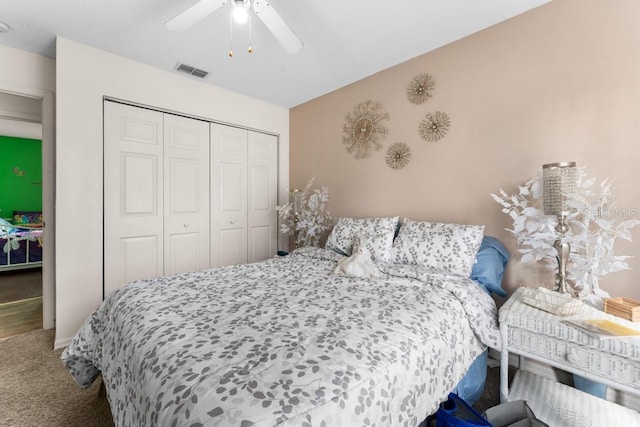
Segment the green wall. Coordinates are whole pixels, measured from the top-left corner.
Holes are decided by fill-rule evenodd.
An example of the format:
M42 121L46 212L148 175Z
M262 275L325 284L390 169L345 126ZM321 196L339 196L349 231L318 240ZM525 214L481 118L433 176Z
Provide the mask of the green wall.
M0 217L11 218L14 210L35 211L42 211L42 163L41 144L40 140L0 136Z

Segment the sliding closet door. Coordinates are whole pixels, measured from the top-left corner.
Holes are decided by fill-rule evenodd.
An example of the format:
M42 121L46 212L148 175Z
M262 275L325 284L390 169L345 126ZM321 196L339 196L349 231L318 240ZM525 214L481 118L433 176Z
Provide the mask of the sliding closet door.
M247 130L211 123L211 266L216 267L247 262Z
M163 275L163 113L110 102L104 102L104 219L104 244L105 296L124 284L138 279L155 277ZM80 226L77 233L83 233Z
M209 123L202 121L169 114L164 114L164 274L166 275L205 269L209 268Z
M249 262L257 262L273 257L277 249L277 217L276 213L277 197L277 136L250 131L248 137L248 250Z

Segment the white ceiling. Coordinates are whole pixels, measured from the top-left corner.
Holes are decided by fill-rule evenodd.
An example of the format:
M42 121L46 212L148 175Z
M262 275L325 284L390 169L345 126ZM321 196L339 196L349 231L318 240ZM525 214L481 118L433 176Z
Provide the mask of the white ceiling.
M228 6L222 8L182 33L169 32L164 26L165 22L196 2L190 0L0 0L0 20L12 28L9 32L0 32L0 44L55 58L55 39L56 35L145 63L166 70L175 70L178 61L211 72L203 81L260 99L273 104L290 108L522 13L551 0L270 0L273 6L304 44L300 53L288 54L259 19L253 19L253 54L246 53L249 38L247 28L234 27L233 40L234 58L227 57L230 43Z

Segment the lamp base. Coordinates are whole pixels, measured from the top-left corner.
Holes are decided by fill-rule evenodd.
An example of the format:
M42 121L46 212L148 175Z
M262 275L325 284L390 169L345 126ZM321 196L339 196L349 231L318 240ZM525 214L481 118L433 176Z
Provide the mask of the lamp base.
M568 229L566 222L567 215L563 213L558 215L558 222L556 229L560 235L553 245L557 252L558 268L559 266L557 277L557 291L563 293L568 293L567 282L567 274L566 270L570 252L570 243L563 241L564 234Z
M298 248L298 239L299 229L298 231L299 216L298 211L294 212L294 220L293 218L294 226L293 228L294 232L294 248Z

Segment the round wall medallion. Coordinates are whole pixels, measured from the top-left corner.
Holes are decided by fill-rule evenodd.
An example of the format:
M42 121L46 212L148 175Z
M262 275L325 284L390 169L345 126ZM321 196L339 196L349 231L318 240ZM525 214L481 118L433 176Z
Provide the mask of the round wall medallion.
M419 75L412 80L409 85L407 89L407 96L410 102L414 104L421 104L428 100L428 98L432 97L432 93L431 93L435 86L435 84L432 78L429 74L424 73Z
M373 101L369 100L359 104L354 109L352 113L347 114L345 118L346 122L343 128L343 136L342 141L347 147L347 152L354 155L355 158L365 158L369 156L372 149L376 151L381 148L380 138L387 135L388 129L380 123L381 121L389 119L389 114L382 110L381 105Z
M449 129L450 125L450 120L446 113L439 111L432 113L428 113L419 125L419 130L421 137L430 142L437 141L445 136Z
M400 142L396 142L390 146L387 150L386 155L386 162L389 167L395 170L403 169L409 162L411 155L411 151L407 144Z

